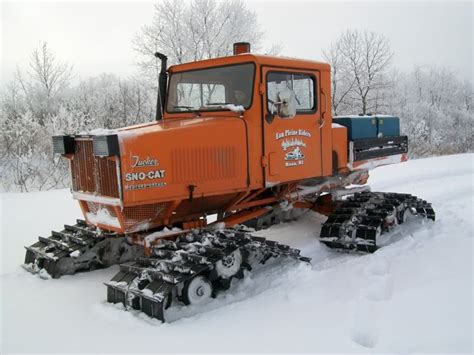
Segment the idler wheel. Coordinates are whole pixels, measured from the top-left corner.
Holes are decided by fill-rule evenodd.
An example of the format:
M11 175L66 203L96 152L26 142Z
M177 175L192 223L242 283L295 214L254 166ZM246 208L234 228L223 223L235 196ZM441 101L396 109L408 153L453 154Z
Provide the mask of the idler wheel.
M239 249L238 249L233 252L217 262L215 266L216 271L218 276L225 279L229 279L230 278L238 273L241 267L242 261L242 255Z

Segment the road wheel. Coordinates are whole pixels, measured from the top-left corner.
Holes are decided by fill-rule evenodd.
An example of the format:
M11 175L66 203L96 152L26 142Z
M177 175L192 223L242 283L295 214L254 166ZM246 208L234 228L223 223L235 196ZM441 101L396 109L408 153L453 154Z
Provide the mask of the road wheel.
M203 276L198 276L186 282L183 288L182 293L182 300L186 305L190 305L199 304L204 302L211 298L213 290L211 282L207 278Z
M401 224L405 223L410 220L413 219L414 215L410 207L407 207L401 212L399 220L398 219L399 224Z

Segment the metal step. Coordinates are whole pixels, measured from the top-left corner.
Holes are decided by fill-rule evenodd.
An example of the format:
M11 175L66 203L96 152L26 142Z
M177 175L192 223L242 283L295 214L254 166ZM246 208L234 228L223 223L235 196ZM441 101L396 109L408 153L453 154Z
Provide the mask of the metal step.
M77 225L65 225L63 231L52 231L50 236L46 238L40 236L38 239L39 241L30 246L25 247L26 251L25 260L25 269L33 273L38 273L43 269L54 278L60 277L62 275L60 270L57 267L58 262L64 258L71 258L71 254L79 250L79 255L88 250L100 241L104 240L105 235L101 234L92 227L88 226L84 220L77 220Z

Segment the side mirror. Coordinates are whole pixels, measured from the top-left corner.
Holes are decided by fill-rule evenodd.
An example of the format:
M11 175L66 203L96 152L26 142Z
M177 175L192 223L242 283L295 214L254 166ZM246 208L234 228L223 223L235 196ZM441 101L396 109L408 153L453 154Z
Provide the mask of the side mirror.
M283 119L290 119L296 116L296 97L294 92L288 88L277 93L277 102L272 102L271 112L266 116L272 115L276 114ZM267 116L267 122L268 121L270 124L273 119L269 120Z

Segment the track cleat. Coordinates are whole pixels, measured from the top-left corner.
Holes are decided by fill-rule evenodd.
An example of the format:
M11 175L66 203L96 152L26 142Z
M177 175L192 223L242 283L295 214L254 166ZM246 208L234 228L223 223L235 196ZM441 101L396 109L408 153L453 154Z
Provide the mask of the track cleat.
M322 226L319 240L328 247L348 251L355 251L373 253L378 249L377 240L381 235L394 229L399 224L404 223L410 216L419 216L430 219L435 220L435 213L431 205L427 202L408 194L373 192L360 192L337 204L333 214L329 215L327 220Z
M134 262L130 262L120 265L120 270L110 281L105 283L107 290L107 302L112 303L122 303L126 309L140 310L153 318L165 322L165 310L176 300L185 305L192 305L202 303L229 288L232 278L242 278L244 269L250 270L252 265L263 263L270 258L287 257L307 262L311 259L300 256L299 250L271 241L232 229L216 232L202 229L179 237L174 243L164 242L154 247L152 255L147 258L137 258Z

